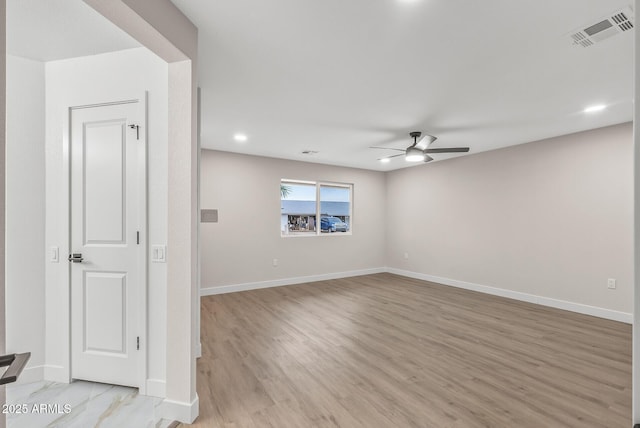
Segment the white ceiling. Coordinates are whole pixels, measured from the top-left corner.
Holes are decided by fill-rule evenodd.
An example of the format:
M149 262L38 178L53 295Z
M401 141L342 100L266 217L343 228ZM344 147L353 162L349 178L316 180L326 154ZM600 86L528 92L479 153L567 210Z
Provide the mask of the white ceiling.
M403 148L409 145L409 131L419 130L439 137L432 146L469 146L473 153L632 120L633 32L628 32L587 48L572 46L568 32L589 25L630 4L631 0L492 0L488 1L416 0L236 0L230 1L172 0L199 28L199 77L202 90L202 145L206 148L388 171L408 165L401 157L384 166L377 159L397 152L368 149L372 144ZM583 114L584 107L599 103L606 103L609 108L598 114ZM237 133L245 133L249 140L241 145L231 138ZM300 154L304 149L320 152L312 156ZM438 160L452 155L432 155Z
M469 146L473 153L632 120L633 66L633 37L630 31L587 48L572 46L568 34L631 4L630 0L487 0L482 2L455 0L270 0L236 0L230 1L172 0L199 28L200 46L199 77L202 90L202 145L206 148L387 171L409 165L400 157L385 165L376 159L399 152L368 149L372 145L403 148L410 144L408 133L416 129L439 137L432 147ZM44 61L126 49L140 45L79 0L7 0L8 53ZM583 114L584 107L599 103L608 104L607 110L597 114ZM232 140L235 133L244 133L250 138L243 144ZM313 156L300 154L304 150L319 151ZM432 155L437 160L458 155Z
M140 44L80 0L7 0L7 52L12 55L42 61L47 61L92 55L138 47Z

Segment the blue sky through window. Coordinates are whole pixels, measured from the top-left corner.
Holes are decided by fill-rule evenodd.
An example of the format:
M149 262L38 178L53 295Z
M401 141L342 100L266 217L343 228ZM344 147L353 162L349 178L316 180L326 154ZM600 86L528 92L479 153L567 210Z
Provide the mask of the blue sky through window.
M316 197L316 189L315 185L309 185L288 183L284 182L284 185L290 188L290 194L284 199L289 200L315 201ZM348 188L339 187L321 186L320 191L320 199L324 201L350 202L349 194L350 193Z
M290 200L313 201L316 199L316 185L305 185L288 183L284 182L283 185L287 187L290 191L287 197L282 199Z
M320 191L320 197L321 201L330 201L345 202L349 202L349 189L340 187L333 187L321 186Z

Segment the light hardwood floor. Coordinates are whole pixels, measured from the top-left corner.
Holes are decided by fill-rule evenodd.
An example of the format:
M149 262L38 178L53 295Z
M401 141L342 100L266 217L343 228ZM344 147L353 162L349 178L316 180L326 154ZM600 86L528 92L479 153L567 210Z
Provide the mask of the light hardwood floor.
M198 390L201 416L193 426L200 427L481 427L631 427L631 326L620 323L387 274L378 274L359 277L206 297L202 299L202 338L203 354L198 363Z

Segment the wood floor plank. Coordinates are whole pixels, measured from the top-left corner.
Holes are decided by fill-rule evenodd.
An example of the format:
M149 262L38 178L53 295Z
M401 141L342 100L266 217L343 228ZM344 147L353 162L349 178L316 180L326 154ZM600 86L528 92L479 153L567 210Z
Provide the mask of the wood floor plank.
M198 362L198 390L201 414L193 427L438 427L466 428L485 427L622 427L631 426L631 326L625 324L389 274L380 274L212 296L202 298L202 356Z

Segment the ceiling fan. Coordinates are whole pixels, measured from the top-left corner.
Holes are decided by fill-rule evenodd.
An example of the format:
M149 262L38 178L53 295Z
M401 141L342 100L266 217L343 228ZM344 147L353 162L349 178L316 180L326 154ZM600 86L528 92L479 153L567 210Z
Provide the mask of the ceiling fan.
M413 144L405 149L401 149L384 147L378 147L374 146L369 148L401 151L405 153L386 157L378 159L381 161L405 155L406 162L418 162L422 161L427 162L434 160L429 154L438 153L464 153L469 152L469 147L439 148L429 148L430 144L434 142L437 138L428 134L421 138L422 133L419 131L414 131L409 134L413 140Z

